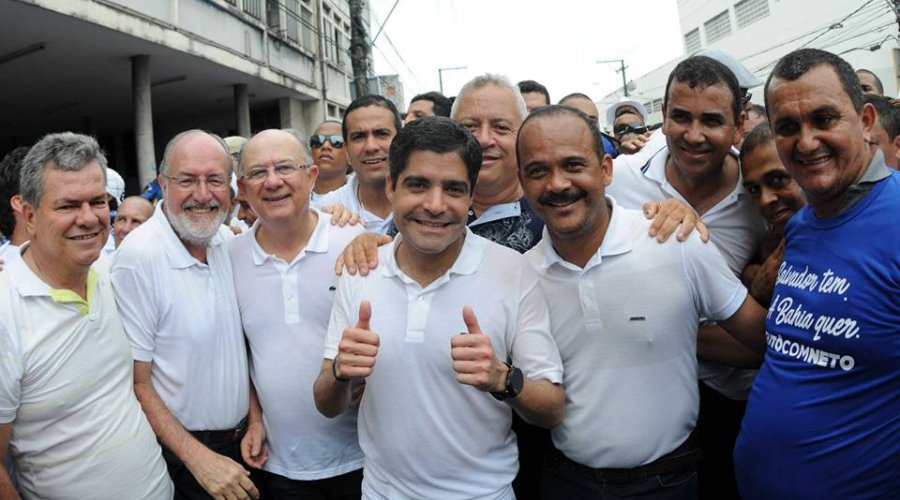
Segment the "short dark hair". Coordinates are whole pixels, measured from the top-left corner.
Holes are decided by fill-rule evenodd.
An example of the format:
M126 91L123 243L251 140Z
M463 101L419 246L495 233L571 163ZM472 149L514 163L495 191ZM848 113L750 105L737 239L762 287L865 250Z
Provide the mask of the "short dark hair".
M587 100L593 102L591 98L585 94L577 92L575 92L567 95L562 98L558 103L559 105L563 105L566 101L578 98Z
M748 105L747 111L753 111L759 115L767 118L766 108L762 105L754 103Z
M590 133L593 149L597 156L598 162L602 162L606 152L602 141L598 123L590 117L581 111L571 107L563 105L549 105L535 110L526 118L520 128L516 141L516 151L518 166L520 170L522 167L521 156L520 152L522 136L522 132L529 123L543 118L561 116L566 115L573 116L584 122Z
M742 109L742 93L735 75L728 67L716 60L705 56L693 56L679 63L670 74L666 84L663 105L665 109L669 110L670 89L674 81L688 84L691 89L698 87L702 90L713 85L720 84L730 90L732 97L731 109L733 114L734 123L737 123Z
M873 77L876 89L877 89L880 95L884 96L884 87L882 82L876 74L870 70L861 68L861 69L856 70L856 73L864 73L869 75Z
M470 196L474 189L481 168L482 158L482 149L479 143L469 131L450 118L439 116L422 118L414 121L399 130L391 144L389 152L389 171L392 182L396 185L401 174L406 168L411 154L416 151L426 151L439 154L450 153L456 153L466 166L470 188Z
M396 107L393 102L383 96L374 94L370 94L358 98L352 101L345 111L341 125L343 138L348 139L347 122L347 117L356 109L373 106L384 108L391 112L394 118L394 125L396 132L402 128L402 119Z
M422 100L426 100L432 102L433 106L433 113L437 116L449 117L452 104L451 100L447 97L440 93L435 91L432 91L414 96L410 102L411 103Z
M854 70L845 60L834 54L820 49L805 48L793 51L780 59L767 79L765 86L765 95L766 107L770 109L769 100L769 89L774 78L790 81L795 81L812 69L821 65L826 65L831 67L837 75L844 91L849 98L856 112L861 113L864 102L860 81Z
M740 149L740 160L743 164L744 159L756 149L769 143L774 143L774 136L768 123L760 123L745 137Z
M8 153L0 163L0 232L9 239L15 230L16 223L13 211L10 205L11 198L20 193L19 181L20 175L23 165L23 161L30 148L22 146L15 149Z
M533 80L525 80L518 82L517 86L522 94L528 93L530 92L535 93L539 93L543 94L546 100L546 104L549 105L551 101L549 93L545 86Z
M891 141L900 134L900 111L892 105L890 99L880 96L869 94L864 95L864 102L872 104L874 106L879 124L890 136Z

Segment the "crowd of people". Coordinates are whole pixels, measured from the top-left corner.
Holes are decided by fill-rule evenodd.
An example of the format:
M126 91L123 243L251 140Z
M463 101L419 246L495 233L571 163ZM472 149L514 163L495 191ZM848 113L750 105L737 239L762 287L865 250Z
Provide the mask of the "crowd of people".
M383 95L363 95L348 105L342 121L324 121L307 137L295 130L268 129L242 139L188 129L169 140L156 179L162 201L129 196L94 138L69 132L53 133L6 156L0 166L0 231L5 237L0 275L0 458L0 499L491 499L896 498L900 496L900 199L900 117L875 76L826 51L802 48L783 57L763 82L730 55L715 51L691 56L674 67L666 84L661 127L650 123L642 103L626 98L606 111L609 134L601 131L599 111L590 96L574 92L553 105L545 86L487 73L471 80L451 99L434 91L414 97L404 118ZM751 103L749 89L762 85L765 106Z

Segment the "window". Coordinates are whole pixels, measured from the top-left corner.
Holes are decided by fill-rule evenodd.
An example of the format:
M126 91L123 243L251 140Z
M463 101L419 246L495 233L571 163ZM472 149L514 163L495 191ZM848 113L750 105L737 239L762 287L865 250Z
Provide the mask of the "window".
M726 37L731 34L731 26L729 12L726 10L711 19L704 24L707 45L713 43Z
M242 8L245 13L252 17L256 19L262 19L262 0L242 0Z
M343 50L342 46L343 40L343 34L337 26L334 30L334 35L335 57L338 64L343 64Z
M325 58L329 60L333 60L335 55L335 41L332 37L335 30L331 21L327 19L323 19L323 33L325 45Z
M281 26L280 15L278 0L266 0L266 22L268 27L277 33Z
M302 5L300 13L301 31L301 45L308 50L315 52L313 33L315 25L313 18L313 13L306 5Z
M752 23L769 15L768 0L742 0L734 5L737 26L740 29Z
M295 42L299 42L299 0L286 0L286 13L287 35L289 39Z
M696 28L685 35L684 36L686 53L691 54L695 52L701 48L701 42L700 37L699 28Z

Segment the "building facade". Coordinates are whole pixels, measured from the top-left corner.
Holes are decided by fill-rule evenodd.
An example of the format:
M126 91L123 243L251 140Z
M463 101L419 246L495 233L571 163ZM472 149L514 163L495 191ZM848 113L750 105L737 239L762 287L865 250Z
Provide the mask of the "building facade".
M165 144L178 131L197 127L223 135L248 135L263 128L293 128L308 134L322 119L340 119L351 98L352 67L349 57L351 18L348 0L0 0L0 81L4 82L0 100L0 155L16 146L29 145L46 133L67 130L95 135L109 154L110 165L125 177L131 194L153 178ZM368 28L368 11L362 15Z
M678 0L678 9L685 54L634 80L628 91L631 97L643 101L650 115L648 123L662 122L662 105L666 82L672 69L688 55L706 48L719 49L736 57L764 81L776 63L783 55L802 47L820 48L840 55L855 68L869 69L879 76L885 87L885 94L890 97L897 97L900 54L898 39L898 19L893 9L894 2L885 0L820 0L813 2L806 0ZM622 88L604 97L598 104L602 111L622 97ZM754 102L763 103L762 87L752 90Z

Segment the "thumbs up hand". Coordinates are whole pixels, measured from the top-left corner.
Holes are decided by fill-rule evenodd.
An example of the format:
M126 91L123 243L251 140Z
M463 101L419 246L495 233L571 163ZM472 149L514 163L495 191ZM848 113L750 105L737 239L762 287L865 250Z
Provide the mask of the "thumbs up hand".
M338 346L338 356L334 359L335 367L334 372L339 377L344 379L355 378L365 378L372 373L380 341L378 335L370 330L371 306L368 301L364 301L360 304L359 313L359 318L354 328L345 328Z
M453 362L452 366L457 375L457 381L462 384L470 385L484 392L502 392L505 388L507 365L496 358L489 336L482 332L473 309L469 306L465 306L463 310L463 319L467 328L467 333L461 333L451 338L451 357Z

